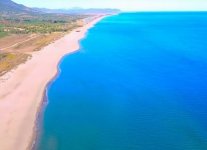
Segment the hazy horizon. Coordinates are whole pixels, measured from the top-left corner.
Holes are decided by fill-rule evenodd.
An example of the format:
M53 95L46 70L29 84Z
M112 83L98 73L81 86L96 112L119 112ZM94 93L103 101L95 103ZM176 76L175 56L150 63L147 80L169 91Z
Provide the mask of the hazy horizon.
M123 11L207 11L207 1L205 0L153 0L144 0L146 1L138 0L131 0L131 2L130 3L125 0L107 0L103 1L95 0L69 0L71 1L65 0L52 0L54 1L48 0L43 0L45 1L37 0L12 0L15 2L31 7L47 8L54 9L66 9L78 7L79 8L108 8L119 9Z

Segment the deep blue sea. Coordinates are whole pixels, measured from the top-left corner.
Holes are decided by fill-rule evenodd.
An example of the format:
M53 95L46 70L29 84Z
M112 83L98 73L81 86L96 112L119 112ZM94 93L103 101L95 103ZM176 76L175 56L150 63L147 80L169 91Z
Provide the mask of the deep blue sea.
M81 46L80 50L65 57L60 64L60 74L51 84L48 88L48 104L45 109L39 141L38 150L207 150L207 12L169 12L161 13L125 13L105 18L94 27L89 30L85 39L80 42Z

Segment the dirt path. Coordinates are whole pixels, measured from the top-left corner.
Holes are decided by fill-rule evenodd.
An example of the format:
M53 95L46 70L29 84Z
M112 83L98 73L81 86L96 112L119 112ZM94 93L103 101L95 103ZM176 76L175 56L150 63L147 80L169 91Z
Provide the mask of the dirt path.
M0 49L2 50L6 50L14 47L19 45L20 44L24 43L38 37L40 35L36 35L34 36L33 36L30 38L26 40L19 42L7 47Z

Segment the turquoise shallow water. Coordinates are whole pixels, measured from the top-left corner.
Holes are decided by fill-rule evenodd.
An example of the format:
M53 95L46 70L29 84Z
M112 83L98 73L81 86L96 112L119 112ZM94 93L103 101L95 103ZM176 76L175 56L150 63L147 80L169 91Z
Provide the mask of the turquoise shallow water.
M207 150L207 13L203 12L194 13L190 12L182 13L172 13L124 13L119 15L106 18L97 24L94 28L90 29L85 39L81 41L81 50L65 57L60 64L61 73L57 78L48 88L48 99L49 103L46 108L43 121L38 150Z

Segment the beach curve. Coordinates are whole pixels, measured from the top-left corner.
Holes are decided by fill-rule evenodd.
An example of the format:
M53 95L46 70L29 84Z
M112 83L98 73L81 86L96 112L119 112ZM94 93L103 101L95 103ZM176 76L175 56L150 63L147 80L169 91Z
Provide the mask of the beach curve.
M48 84L56 75L58 71L57 67L62 57L79 49L79 41L85 37L87 31L106 16L96 16L96 19L95 19L82 27L74 30L62 38L47 46L40 51L36 52L32 54L32 58L24 64L20 65L18 68L13 71L6 74L0 78L0 139L0 147L5 150L23 150L30 149L33 142L35 136L36 120L43 102L43 98L46 88Z

